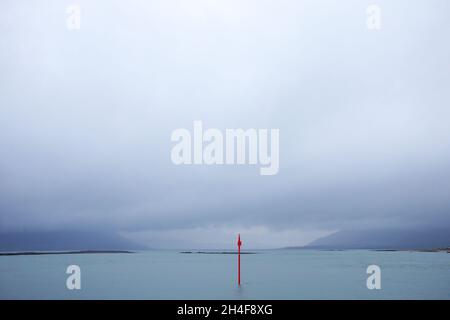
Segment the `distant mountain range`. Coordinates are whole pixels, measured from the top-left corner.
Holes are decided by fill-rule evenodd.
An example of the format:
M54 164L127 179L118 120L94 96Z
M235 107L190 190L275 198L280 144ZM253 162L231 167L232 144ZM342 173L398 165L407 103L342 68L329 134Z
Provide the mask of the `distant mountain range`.
M348 230L342 230L314 241L305 246L291 248L314 249L408 249L433 249L450 247L450 227L448 228L437 228L418 230L394 229ZM0 233L0 252L47 251L108 250L144 250L148 248L128 240L113 232L73 231L25 232Z
M394 229L353 230L342 230L325 237L318 239L303 247L294 247L297 248L320 249L429 249L450 247L450 228L434 228L430 229L418 230Z
M146 248L121 237L119 234L109 232L73 231L58 231L54 232L28 232L0 233L0 251L4 252L23 251L32 251L85 250L138 250Z

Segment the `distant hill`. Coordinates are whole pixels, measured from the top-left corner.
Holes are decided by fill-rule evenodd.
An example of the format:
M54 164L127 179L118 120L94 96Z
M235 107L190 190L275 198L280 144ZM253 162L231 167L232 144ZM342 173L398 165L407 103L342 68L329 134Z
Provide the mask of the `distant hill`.
M435 229L417 230L392 229L356 230L347 230L339 231L328 236L318 239L301 248L320 249L426 249L450 247L450 228L433 228Z
M13 251L36 251L79 250L138 250L146 248L123 238L119 235L114 233L102 232L78 231L58 231L56 232L26 232L0 233L0 251L4 252Z

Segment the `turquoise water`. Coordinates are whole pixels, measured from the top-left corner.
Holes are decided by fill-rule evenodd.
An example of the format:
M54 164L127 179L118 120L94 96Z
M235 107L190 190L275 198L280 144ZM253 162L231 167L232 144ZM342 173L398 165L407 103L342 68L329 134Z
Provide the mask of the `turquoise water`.
M442 253L353 251L270 250L242 256L242 285L239 289L236 284L236 255L181 254L177 251L149 251L130 254L90 254L68 255L12 256L0 256L0 299L212 299L450 299L450 254ZM81 290L67 290L66 285L66 267L72 263L81 267ZM381 267L381 290L368 290L366 286L366 267L372 263Z

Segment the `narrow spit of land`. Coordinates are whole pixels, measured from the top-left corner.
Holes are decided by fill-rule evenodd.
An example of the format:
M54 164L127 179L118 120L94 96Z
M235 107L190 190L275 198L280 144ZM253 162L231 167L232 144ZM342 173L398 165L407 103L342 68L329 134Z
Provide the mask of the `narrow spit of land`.
M132 251L118 250L81 250L77 251L38 251L16 252L0 252L0 256L9 256L30 255L55 255L76 254L98 254L125 253L133 253Z
M179 253L186 254L238 254L238 252L236 251L183 251ZM258 254L255 252L241 252L241 254Z

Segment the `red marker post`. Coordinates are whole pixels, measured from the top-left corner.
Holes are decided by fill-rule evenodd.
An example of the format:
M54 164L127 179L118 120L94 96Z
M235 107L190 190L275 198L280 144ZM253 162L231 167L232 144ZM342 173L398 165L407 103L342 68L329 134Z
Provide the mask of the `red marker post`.
M238 249L238 286L242 285L241 284L241 280L240 267L240 250L242 243L240 239L240 234L238 234L238 243L237 241Z

